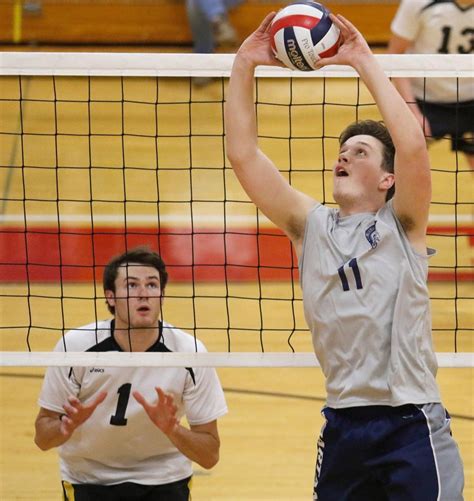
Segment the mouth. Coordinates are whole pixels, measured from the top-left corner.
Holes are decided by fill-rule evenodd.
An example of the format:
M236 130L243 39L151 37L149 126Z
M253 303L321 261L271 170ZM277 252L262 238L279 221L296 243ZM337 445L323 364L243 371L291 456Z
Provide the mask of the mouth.
M137 311L140 313L148 313L150 310L151 309L147 306L142 306L138 308L137 307Z
M341 166L337 166L335 169L335 177L348 177L349 175L347 171L342 167Z

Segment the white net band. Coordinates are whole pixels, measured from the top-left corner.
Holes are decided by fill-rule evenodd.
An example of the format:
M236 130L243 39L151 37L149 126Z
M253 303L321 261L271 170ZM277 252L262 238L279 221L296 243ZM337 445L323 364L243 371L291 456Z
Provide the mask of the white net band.
M66 367L75 366L130 367L247 367L320 367L314 353L256 353L252 352L244 353L149 353L89 352L31 352L27 353L11 352L0 352L1 366L62 366ZM439 367L474 367L474 353L436 353Z
M139 54L117 53L67 53L31 52L24 53L12 52L0 53L0 75L24 75L39 76L44 75L67 76L125 76L146 77L155 76L178 77L214 76L229 77L234 58L234 54ZM474 55L431 55L421 58L417 55L385 55L377 54L376 56L387 75L393 77L447 77L470 78L474 77ZM353 77L358 75L350 66L329 66L315 72L302 72L276 67L260 67L256 71L256 76L263 77L311 78L320 77Z

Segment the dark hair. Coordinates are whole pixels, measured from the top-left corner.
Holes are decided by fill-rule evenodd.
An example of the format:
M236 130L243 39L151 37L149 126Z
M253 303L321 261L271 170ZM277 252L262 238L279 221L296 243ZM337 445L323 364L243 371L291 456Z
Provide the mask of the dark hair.
M119 268L129 263L138 264L155 268L159 273L161 293L163 294L168 280L168 275L165 264L160 255L146 246L140 246L127 251L120 255L116 256L109 261L104 270L103 277L103 286L104 292L108 290L115 292L115 281L117 277ZM112 314L115 314L115 308L107 302L107 307Z
M389 132L383 122L371 120L362 120L351 124L344 129L340 135L339 140L340 147L350 138L357 135L369 135L379 140L383 146L383 159L381 167L385 172L394 173L394 167L395 147ZM395 184L387 192L386 199L387 201L391 199L395 192Z

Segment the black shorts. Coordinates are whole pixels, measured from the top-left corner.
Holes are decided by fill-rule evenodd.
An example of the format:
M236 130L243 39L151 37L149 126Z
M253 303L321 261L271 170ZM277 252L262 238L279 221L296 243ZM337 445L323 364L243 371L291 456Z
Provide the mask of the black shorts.
M62 484L64 501L189 501L190 497L190 485L191 477L185 479L167 484L161 485L143 485L129 482L107 486L92 484L73 484L63 481Z
M451 137L451 149L454 151L461 151L467 154L474 154L474 100L456 103L434 103L423 101L417 99L417 103L423 114L428 120L432 133L433 139L440 139L444 137Z
M356 407L341 409L326 408L322 411L326 421L319 438L315 477L314 500L323 501L340 501L344 500L359 501L462 501L464 478L462 462L457 445L451 436L450 417L440 403L419 405L405 405L397 407L379 406Z

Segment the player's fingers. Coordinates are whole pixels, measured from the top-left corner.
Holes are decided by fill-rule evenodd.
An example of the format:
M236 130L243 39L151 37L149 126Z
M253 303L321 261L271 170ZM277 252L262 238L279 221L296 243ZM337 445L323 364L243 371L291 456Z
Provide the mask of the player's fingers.
M332 56L334 57L320 58L314 65L316 69L320 69L326 66L333 64L337 64L337 56Z
M257 29L257 32L264 33L265 33L269 30L271 23L273 19L276 15L276 12L273 11L268 14L267 15L263 20L260 25Z
M345 32L349 33L350 32L356 32L358 31L356 27L347 19L343 16L339 14L335 15L331 14L330 16L332 21L336 24L343 33Z
M137 391L135 391L131 393L136 400L136 401L146 409L150 406L149 405L148 403L141 393Z
M94 400L91 405L94 409L100 404L104 401L107 395L107 392L100 392Z
M61 419L61 423L60 430L63 435L67 436L71 434L74 430L74 421L64 414Z
M155 387L155 391L156 391L160 402L162 403L166 403L168 394L160 387Z
M68 400L69 404L75 407L77 407L81 405L81 403L79 399L77 397L73 396L69 396L67 400Z
M63 408L65 412L66 415L70 417L75 415L79 412L77 408L74 406L67 403L66 402L63 406Z

